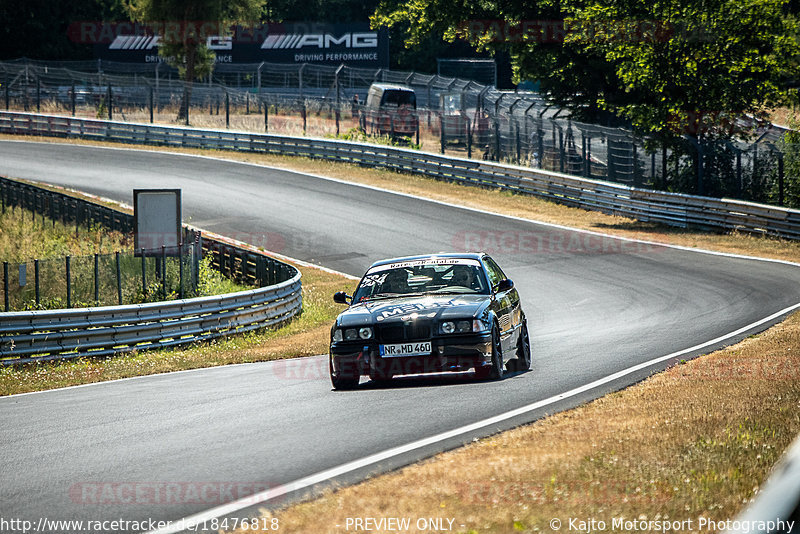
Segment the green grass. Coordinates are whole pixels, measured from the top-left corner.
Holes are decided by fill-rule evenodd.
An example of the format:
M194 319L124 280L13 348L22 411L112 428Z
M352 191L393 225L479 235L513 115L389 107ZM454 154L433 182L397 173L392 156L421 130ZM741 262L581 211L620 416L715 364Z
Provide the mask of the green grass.
M121 290L124 304L161 301L179 298L180 272L177 258L166 258L166 292L156 276L156 259L150 258L145 262L146 284L142 284L142 259L134 256L132 235L108 230L98 225L88 228L50 220L25 209L8 207L0 215L0 261L9 262L9 292L10 310L53 309L67 308L67 291L65 258L70 255L71 301L72 308L119 304L116 274L115 252L120 251ZM249 289L222 276L210 266L210 260L200 262L197 292L191 290L191 260L184 258L184 297L224 294ZM37 306L35 294L35 269L33 260L39 260L40 301ZM95 301L94 254L98 254L98 300ZM20 264L24 264L26 284L22 286Z

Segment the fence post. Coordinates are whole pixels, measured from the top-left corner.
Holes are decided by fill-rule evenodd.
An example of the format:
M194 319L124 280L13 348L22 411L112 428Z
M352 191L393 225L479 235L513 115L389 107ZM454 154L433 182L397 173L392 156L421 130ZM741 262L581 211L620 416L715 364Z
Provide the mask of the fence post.
M66 272L67 308L71 308L72 295L71 278L71 257L68 255L65 260Z
M161 286L162 298L166 298L166 246L162 244L161 259L160 257L161 265Z
M268 133L269 111L269 105L267 101L265 99L264 104L264 129L265 133Z
M94 295L95 305L99 307L99 254L95 252L94 257Z
M9 92L10 84L7 80L7 82L5 85L5 108L7 112L9 110L10 100L10 94Z
M120 251L115 252L115 256L116 276L117 288L118 304L121 305L123 304L122 290L121 285L121 276L120 255Z
M784 207L784 156L782 152L778 151L778 166L779 188L779 205Z
M444 116L442 112L439 112L440 134L440 153L445 155L445 141L444 120Z
M145 250L143 247L141 250L141 263L142 285L142 289L143 297L146 298L147 296L146 272L146 255Z
M184 298L184 244L182 240L178 245L179 249L179 298L182 299Z
M302 99L302 106L301 110L303 122L303 135L306 135L307 127L307 114L306 103L304 99ZM301 94L302 96L302 91Z
M229 94L226 90L225 95L225 110L226 128L230 128L230 105Z
M71 115L74 117L76 114L76 91L74 81L71 86L71 98L70 96L71 104Z
M34 263L34 270L35 292L35 297L36 307L38 308L40 304L40 273L39 260L35 258Z
M516 163L519 164L521 159L521 145L520 132L519 123L517 119L515 119L514 124L515 124L516 140Z
M36 80L37 84L36 85L36 106L37 112L40 112L41 96L41 83L40 78L37 74Z
M151 125L154 121L154 91L152 86L150 87L149 88L149 116Z
M112 107L113 109L112 95L112 91L110 83L107 87L107 93L108 115L108 119L109 121L113 120L113 114Z
M4 311L7 312L9 311L9 293L8 270L8 262L4 260L3 265L3 275L4 283L3 281L4 303Z
M472 159L472 130L471 123L468 117L465 114L466 120L466 124L467 146L467 155L468 159Z

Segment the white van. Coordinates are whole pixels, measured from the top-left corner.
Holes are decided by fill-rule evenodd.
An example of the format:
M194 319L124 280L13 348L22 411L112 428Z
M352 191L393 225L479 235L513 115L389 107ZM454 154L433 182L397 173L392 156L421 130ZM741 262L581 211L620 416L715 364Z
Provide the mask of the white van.
M373 83L369 89L362 119L362 126L367 133L382 135L390 135L393 137L415 135L418 125L416 110L416 94L412 88L404 85L383 83Z

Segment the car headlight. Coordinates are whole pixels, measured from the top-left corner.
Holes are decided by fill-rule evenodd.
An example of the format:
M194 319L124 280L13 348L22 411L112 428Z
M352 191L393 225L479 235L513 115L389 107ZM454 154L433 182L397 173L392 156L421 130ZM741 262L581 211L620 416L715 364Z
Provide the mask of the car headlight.
M338 329L334 332L333 341L338 342L344 340L348 341L365 340L369 340L373 338L373 329L370 327L361 327L357 328Z
M482 325L478 320L460 320L456 321L445 321L440 324L440 333L444 334L463 333L469 333L473 331L473 327L476 321Z
M358 333L359 337L363 340L367 340L372 338L373 336L373 332L372 328L368 327L363 327L359 329Z
M483 331L488 330L488 328L486 324L480 319L473 319L472 323L473 331L475 332L479 332Z

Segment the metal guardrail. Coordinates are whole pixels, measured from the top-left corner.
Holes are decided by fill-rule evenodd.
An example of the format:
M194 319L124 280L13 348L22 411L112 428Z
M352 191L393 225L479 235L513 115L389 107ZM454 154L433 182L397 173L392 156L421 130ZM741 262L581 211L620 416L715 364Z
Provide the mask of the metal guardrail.
M781 533L790 534L797 527L800 520L800 465L800 436L793 442L773 469L772 473L760 490L754 502L747 507L735 520L730 521L728 529L723 531L724 534Z
M212 266L237 281L264 286L257 289L223 295L131 305L41 311L0 312L0 365L4 365L80 357L95 357L195 342L280 324L299 314L302 308L301 275L296 268L267 256L242 244L229 242L220 236L204 233L202 239L203 253L212 257ZM20 184L15 193L2 196L4 201L12 200L47 213L54 202L34 201L44 195L63 203L64 211L57 212L66 217L73 217L80 213L98 214L96 222L132 228L132 215L27 184ZM37 189L41 196L32 194Z
M697 226L779 236L790 239L800 239L800 211L742 201L664 192L587 179L549 171L426 153L400 147L365 144L329 139L308 138L219 130L162 126L14 112L0 112L0 133L51 136L151 145L262 152L325 159L403 171L468 185L496 188L536 196L558 203L646 221L658 222L677 227Z

